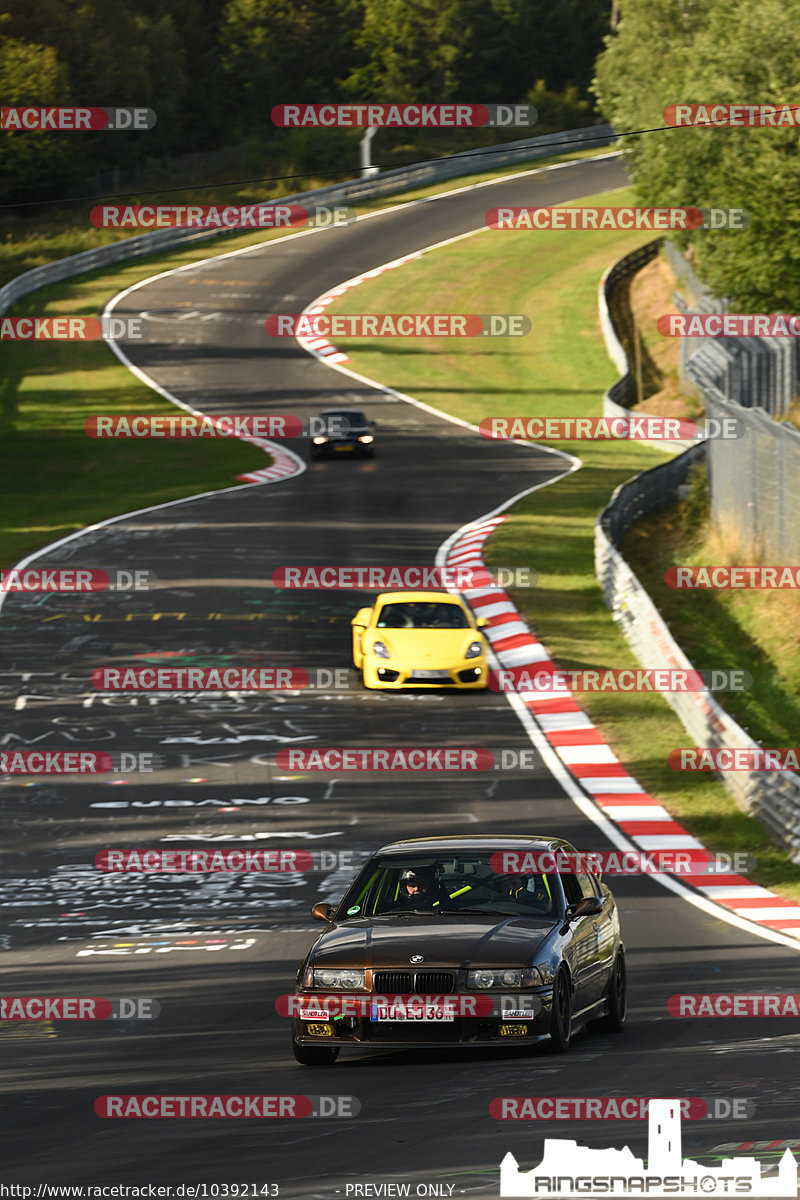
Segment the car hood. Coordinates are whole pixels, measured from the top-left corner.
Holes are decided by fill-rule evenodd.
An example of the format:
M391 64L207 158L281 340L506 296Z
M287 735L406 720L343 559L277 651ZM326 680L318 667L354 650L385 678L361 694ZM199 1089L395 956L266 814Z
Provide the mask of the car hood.
M485 642L475 629L412 629L376 628L370 631L373 640L380 640L385 644L392 658L407 660L411 658L420 666L445 666L452 661L463 657L469 645L474 641Z
M552 918L536 918L483 916L430 919L427 915L402 917L393 915L384 919L343 923L323 933L313 950L314 966L406 967L412 955L423 955L423 962L418 967L457 966L473 963L482 966L522 966L529 962L556 925Z

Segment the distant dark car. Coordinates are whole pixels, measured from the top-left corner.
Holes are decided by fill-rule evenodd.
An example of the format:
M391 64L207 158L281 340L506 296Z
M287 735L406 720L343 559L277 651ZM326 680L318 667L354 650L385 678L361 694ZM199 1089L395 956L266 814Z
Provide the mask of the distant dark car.
M310 454L312 460L342 455L353 455L374 457L374 424L370 424L363 412L359 410L338 408L325 410L314 420Z
M334 1063L342 1047L376 1048L458 1045L530 1045L548 1038L553 1051L567 1051L573 1031L590 1022L594 1029L621 1031L626 1016L626 968L616 903L599 875L523 870L525 855L576 851L559 837L472 836L403 840L383 847L367 862L337 907L316 903L311 915L328 923L299 967L292 1007L292 1046L296 1061L312 1067Z

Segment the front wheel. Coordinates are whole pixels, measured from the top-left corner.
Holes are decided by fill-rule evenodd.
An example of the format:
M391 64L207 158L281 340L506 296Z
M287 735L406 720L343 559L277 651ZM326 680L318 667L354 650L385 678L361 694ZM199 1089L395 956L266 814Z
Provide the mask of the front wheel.
M627 977L624 951L620 949L615 960L609 981L607 999L608 1011L606 1015L590 1023L591 1030L599 1032L621 1032L625 1026L627 1011Z
M554 982L548 1046L552 1053L565 1053L570 1048L572 1028L571 998L569 981L565 970L560 968Z

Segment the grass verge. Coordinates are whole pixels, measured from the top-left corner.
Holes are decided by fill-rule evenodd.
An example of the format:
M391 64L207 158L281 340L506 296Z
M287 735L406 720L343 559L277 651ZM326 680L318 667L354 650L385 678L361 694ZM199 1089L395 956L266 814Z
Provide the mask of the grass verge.
M505 342L403 339L402 344L355 339L337 343L351 357L353 369L476 425L485 417L600 415L603 390L616 378L600 333L596 300L597 284L605 267L644 241L641 234L586 231L578 238L565 231L487 231L437 250L352 290L330 307L329 312L526 312L534 328L527 338ZM606 608L593 570L594 521L618 483L666 458L660 451L637 443L582 442L558 444L584 461L581 471L520 501L486 547L489 563L533 566L540 575L537 588L515 593L513 599L557 662L570 668L629 667L639 665ZM643 786L713 851L752 853L757 860L754 880L800 900L800 870L771 842L754 818L743 815L715 776L678 774L667 766L669 750L691 742L674 714L658 694L583 694L577 698L617 754ZM634 202L629 190L582 199L581 204ZM738 666L733 653L708 658L698 649L697 666Z

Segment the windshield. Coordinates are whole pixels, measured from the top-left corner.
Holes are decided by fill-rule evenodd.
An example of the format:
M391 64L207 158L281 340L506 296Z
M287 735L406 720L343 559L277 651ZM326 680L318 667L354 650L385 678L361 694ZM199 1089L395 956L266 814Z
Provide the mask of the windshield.
M395 914L427 912L434 916L479 913L497 915L498 919L505 915L541 919L557 915L557 890L554 877L542 874L504 874L493 869L499 854L488 851L453 852L437 856L389 857L372 862L356 880L339 906L336 921Z
M422 601L424 602L393 602L383 604L377 622L377 628L416 629L458 629L469 628L469 622L463 609L456 603Z
M364 414L356 410L348 410L337 412L326 412L320 415L325 423L328 433L345 434L352 430L362 430L368 428L368 423Z

